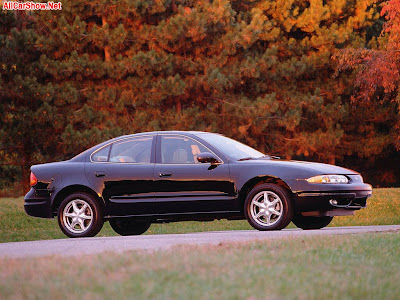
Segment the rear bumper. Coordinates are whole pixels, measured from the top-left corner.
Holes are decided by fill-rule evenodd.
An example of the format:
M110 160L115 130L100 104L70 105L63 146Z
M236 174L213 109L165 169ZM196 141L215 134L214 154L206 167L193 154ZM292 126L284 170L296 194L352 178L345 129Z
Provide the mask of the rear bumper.
M53 218L50 201L50 197L44 193L40 195L36 192L34 188L30 188L32 189L25 195L24 202L25 200L24 206L25 212L29 215L34 217L47 218Z
M317 192L300 192L295 195L295 206L297 212L323 211L342 210L358 210L366 207L367 203L367 199L372 195L372 188L368 189L358 190L349 191Z

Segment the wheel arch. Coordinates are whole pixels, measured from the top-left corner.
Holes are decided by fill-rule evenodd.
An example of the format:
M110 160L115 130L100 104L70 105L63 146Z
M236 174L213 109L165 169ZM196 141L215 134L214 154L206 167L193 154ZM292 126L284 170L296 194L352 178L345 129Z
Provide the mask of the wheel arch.
M264 175L260 176L257 176L250 179L244 184L240 190L239 195L240 202L242 210L243 208L244 210L244 205L246 198L248 194L253 188L259 184L267 183L271 183L276 184L286 189L290 194L292 203L293 203L293 193L291 189L287 183L283 180L281 178L269 175Z
M80 193L78 192L86 193L90 195L101 205L101 210L102 208L104 212L105 207L105 203L103 198L98 195L95 191L88 187L87 186L75 184L76 185L73 185L67 186L61 189L55 196L52 203L52 209L53 215L57 215L57 211L62 201L68 196L74 193Z

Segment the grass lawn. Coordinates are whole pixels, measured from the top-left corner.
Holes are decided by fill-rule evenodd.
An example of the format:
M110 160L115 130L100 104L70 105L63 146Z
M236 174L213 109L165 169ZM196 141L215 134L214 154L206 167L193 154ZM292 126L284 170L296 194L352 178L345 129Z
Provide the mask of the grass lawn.
M268 241L235 244L225 243L214 246L179 246L167 251L131 251L120 254L109 253L67 258L55 256L41 258L9 259L0 259L0 299L117 299L283 299L400 299L400 232L355 235L276 239ZM65 238L59 229L56 220L30 218L23 212L23 198L0 198L0 242L44 239ZM400 224L400 188L394 189L374 189L374 196L368 201L368 207L352 216L335 218L330 226ZM177 233L218 230L251 229L246 221L215 221L211 222L188 222L165 224L153 224L147 234ZM115 235L107 222L99 235L104 236Z
M88 256L62 258L57 256L35 259L0 259L0 295L2 299L197 299L399 299L400 291L400 233L377 233L364 235L277 239L268 241L239 244L221 244L217 246L179 246L167 251L145 252L127 252L120 254L107 253Z
M23 207L23 198L0 198L0 242L8 242L32 240L49 239L66 238L59 229L56 219L42 219L30 217L25 214ZM369 199L367 208L357 212L355 216L335 217L330 226L380 225L391 224L400 224L400 188L387 188L385 189L374 189L374 193L373 197ZM146 234L180 233L206 231L231 230L252 229L245 220L241 221L232 221L220 220L222 221L204 222L184 222L165 224L153 224ZM98 236L107 236L116 235L107 222Z

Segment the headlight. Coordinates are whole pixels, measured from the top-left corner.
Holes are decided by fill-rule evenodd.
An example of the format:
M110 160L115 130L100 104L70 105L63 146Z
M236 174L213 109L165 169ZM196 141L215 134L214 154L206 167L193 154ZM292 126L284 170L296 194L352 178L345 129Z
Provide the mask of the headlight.
M312 183L319 183L338 184L345 184L349 181L347 177L343 175L319 175L307 179L307 182Z

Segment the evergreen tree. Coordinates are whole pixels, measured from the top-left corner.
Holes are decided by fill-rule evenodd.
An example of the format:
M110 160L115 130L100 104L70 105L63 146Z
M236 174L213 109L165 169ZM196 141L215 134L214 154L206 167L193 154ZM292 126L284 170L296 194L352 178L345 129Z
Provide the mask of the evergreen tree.
M41 160L42 144L45 148L50 133L46 128L45 117L40 112L44 104L38 93L38 78L41 72L38 53L34 48L35 34L31 28L32 20L29 14L18 12L0 11L1 24L0 29L0 157L1 173L9 175L3 178L3 185L9 178L21 181L21 190L26 191L29 186L27 172L32 161Z
M356 158L371 159L386 153L392 139L395 111L391 105L369 106L351 100L354 73L344 72L335 77L335 62L330 58L340 49L348 47L363 47L376 41L370 30L379 25L379 12L374 0L328 1L317 0L239 1L156 0L86 1L64 1L62 11L40 11L30 15L33 25L10 30L12 23L5 26L1 41L6 53L15 53L11 59L3 58L2 83L5 87L2 97L2 145L11 145L14 138L21 145L16 153L19 159L24 156L24 170L29 164L69 157L101 141L121 134L155 130L202 130L219 132L242 141L268 153L286 158L303 158L333 163L343 160L358 163ZM12 65L22 65L14 71Z

